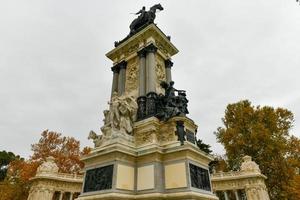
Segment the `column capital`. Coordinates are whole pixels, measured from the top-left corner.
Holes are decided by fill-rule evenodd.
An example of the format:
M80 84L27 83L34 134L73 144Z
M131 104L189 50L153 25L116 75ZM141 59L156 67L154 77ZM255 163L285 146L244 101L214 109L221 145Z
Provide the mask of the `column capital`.
M146 57L146 53L147 53L145 48L142 49L137 52L137 55L140 57L138 58Z
M120 73L118 72L122 69L126 69L127 65L127 62L124 60L122 61L119 63L118 63L112 67L111 66L111 70L115 73Z
M111 66L111 70L114 72L112 73L119 73L120 69L119 65L117 64L112 67Z
M165 68L171 68L173 66L173 62L169 59L168 59L166 60L165 61Z
M148 53L155 53L156 52L158 48L152 43L151 44L147 46L144 48L147 54Z
M122 69L126 69L127 67L127 62L124 60L119 63L118 64L119 68Z

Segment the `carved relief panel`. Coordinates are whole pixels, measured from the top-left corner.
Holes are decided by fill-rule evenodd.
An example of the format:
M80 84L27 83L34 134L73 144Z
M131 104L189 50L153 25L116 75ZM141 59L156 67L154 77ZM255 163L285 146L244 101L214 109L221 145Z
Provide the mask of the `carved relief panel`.
M166 76L164 60L160 55L156 55L156 68L155 68L157 80L156 81L156 90L158 94L164 94L164 91L160 85L160 84L162 81L166 81Z
M126 82L125 91L129 94L137 94L138 86L138 76L139 72L138 63L138 58L136 55L135 57L129 60L127 65L126 74Z

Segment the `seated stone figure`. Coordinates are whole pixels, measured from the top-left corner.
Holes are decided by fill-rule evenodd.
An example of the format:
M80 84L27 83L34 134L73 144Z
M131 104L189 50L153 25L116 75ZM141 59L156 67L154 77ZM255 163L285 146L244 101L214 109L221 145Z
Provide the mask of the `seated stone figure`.
M101 128L102 136L98 135L94 132L90 131L89 139L93 139L95 147L101 146L102 142L117 136L122 135L124 136L131 135L133 131L133 123L136 119L137 105L136 100L131 96L127 94L120 96L117 95L117 93L113 93L112 97L110 103L109 101L110 109L108 110L104 110L104 121L103 119L104 124Z

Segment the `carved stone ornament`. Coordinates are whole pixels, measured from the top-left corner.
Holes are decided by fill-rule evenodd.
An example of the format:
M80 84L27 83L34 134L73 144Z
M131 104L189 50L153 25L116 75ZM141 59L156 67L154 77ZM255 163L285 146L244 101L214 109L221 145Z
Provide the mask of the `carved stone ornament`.
M164 93L164 89L160 86L161 82L166 81L166 76L164 64L161 60L162 59L157 58L156 61L157 65L156 63L156 67L155 69L157 77L156 82L156 90L158 94L162 94Z
M126 91L128 91L128 93L132 92L132 91L137 89L138 87L138 83L136 82L138 82L137 78L138 70L137 65L138 67L137 59L134 59L133 62L130 63L127 68L127 72L125 73L127 73L126 78L127 76L126 85Z
M101 128L102 135L97 135L95 132L91 131L89 135L88 139L93 139L95 147L100 147L103 142L116 137L120 136L124 136L126 139L128 135L132 135L133 129L133 123L136 119L137 107L136 99L132 96L127 94L120 96L117 95L117 93L113 93L111 101L109 102L110 110L106 110L102 113L104 113L104 124Z
M47 157L45 162L42 163L37 169L37 174L50 173L58 173L59 168L58 167L55 162L53 157Z
M253 161L252 160L251 156L244 156L243 159L243 163L241 165L241 171L251 172L255 172L259 173L261 172L258 165Z
M136 135L136 143L138 146L146 144L156 143L157 141L157 137L155 131L151 131L147 132L144 132Z

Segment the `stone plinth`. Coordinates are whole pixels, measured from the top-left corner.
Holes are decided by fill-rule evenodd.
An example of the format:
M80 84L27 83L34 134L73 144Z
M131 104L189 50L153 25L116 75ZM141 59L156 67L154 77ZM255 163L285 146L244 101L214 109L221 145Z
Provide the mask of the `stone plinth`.
M156 139L147 145L138 147L136 144L132 146L119 142L112 143L104 147L95 149L92 153L82 159L85 163L85 172L105 166L112 166L113 174L110 188L102 190L98 190L82 193L79 198L80 200L97 199L174 199L218 199L213 195L209 179L208 164L213 158L200 150L193 144L186 142L182 145L177 141L171 141L164 145L159 144ZM192 185L196 175L191 170L191 165L200 167L203 171L207 173L208 180L206 188L199 189ZM86 184L91 184L90 180L85 179L83 187L84 189Z

